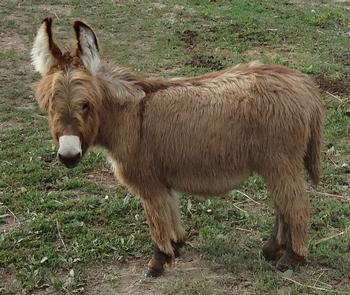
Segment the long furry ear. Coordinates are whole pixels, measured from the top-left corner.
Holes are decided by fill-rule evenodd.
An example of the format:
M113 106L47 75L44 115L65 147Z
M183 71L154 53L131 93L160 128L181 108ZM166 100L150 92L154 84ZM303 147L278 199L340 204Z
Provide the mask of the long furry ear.
M100 66L99 48L96 36L92 29L84 23L80 21L75 21L73 26L76 34L77 42L77 54L81 59L84 65L89 72L93 75L97 72Z
M43 76L48 72L53 64L58 60L62 58L62 54L60 50L53 40L52 35L52 17L48 17L43 20L41 25L36 36L31 53L32 60L32 64L34 65L36 70Z

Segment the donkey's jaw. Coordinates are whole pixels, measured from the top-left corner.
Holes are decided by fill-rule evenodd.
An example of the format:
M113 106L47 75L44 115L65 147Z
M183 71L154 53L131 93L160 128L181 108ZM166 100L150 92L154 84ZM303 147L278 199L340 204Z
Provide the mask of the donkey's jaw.
M82 157L82 153L81 142L79 137L74 135L64 135L59 138L59 142L58 157L59 159L66 167L71 168L77 165Z

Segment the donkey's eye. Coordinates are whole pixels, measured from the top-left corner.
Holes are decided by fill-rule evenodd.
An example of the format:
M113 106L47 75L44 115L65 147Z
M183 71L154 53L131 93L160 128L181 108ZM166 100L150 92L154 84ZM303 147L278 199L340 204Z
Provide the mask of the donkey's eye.
M90 110L90 103L88 102L86 102L81 105L82 110L86 112Z

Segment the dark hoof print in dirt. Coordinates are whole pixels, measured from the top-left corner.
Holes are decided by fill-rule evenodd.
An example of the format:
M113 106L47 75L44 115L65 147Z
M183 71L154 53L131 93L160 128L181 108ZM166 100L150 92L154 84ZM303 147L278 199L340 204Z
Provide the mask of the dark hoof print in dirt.
M162 275L164 271L164 268L163 270L159 270L151 269L151 268L147 270L144 275L146 279L147 278L156 278Z

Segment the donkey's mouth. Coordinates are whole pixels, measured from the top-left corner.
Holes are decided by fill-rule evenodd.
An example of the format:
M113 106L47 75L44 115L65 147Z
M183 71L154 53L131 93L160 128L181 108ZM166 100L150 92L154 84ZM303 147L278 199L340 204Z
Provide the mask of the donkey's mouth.
M66 166L68 168L74 168L80 161L82 157L81 154L76 154L75 156L71 157L65 157L60 154L58 154L58 158L60 162Z

